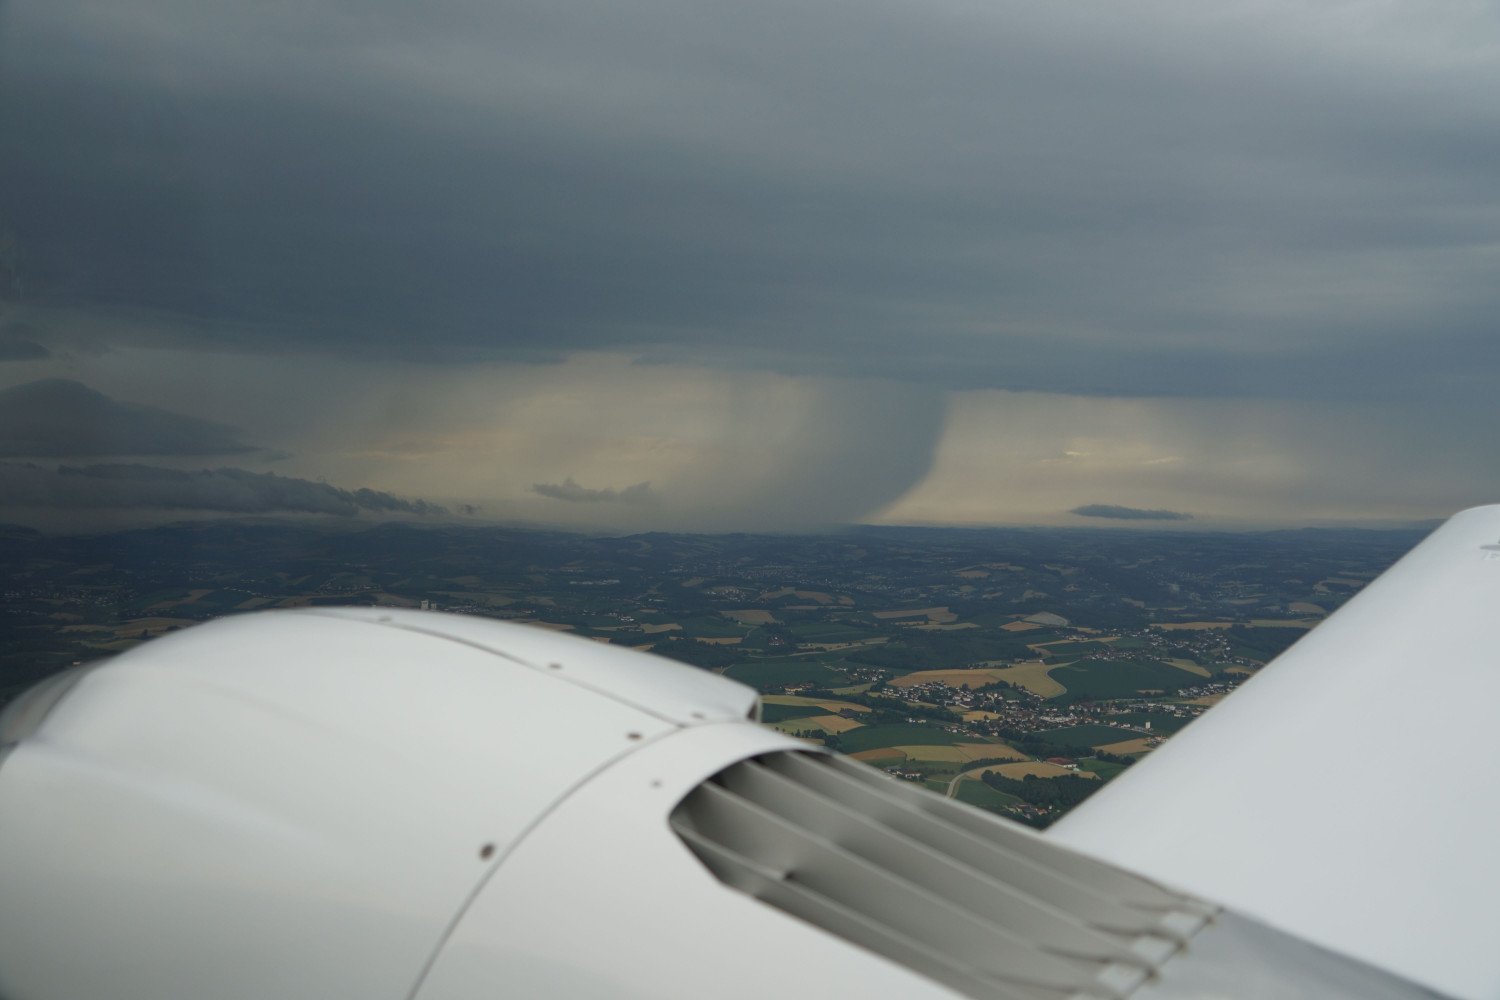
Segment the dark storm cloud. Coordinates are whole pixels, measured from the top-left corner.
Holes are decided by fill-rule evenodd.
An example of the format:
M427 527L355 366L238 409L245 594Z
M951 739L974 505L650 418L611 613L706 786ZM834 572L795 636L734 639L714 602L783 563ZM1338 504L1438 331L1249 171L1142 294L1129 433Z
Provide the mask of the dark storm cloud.
M316 482L233 468L178 470L135 464L99 464L82 467L62 466L54 470L27 463L0 463L0 508L38 508L53 511L104 509L166 509L249 514L272 513L308 513L350 517L361 513L431 515L447 513L442 507L423 500L405 500L384 492L362 488L351 491Z
M1417 400L1486 392L1500 363L1493 231L1500 218L1500 76L1492 11L1395 4L972 4L769 0L759 4L440 2L430 4L57 0L8 8L0 147L0 200L31 302L192 319L180 336L247 349L345 351L408 359L545 358L570 350L617 349L647 359L1093 394L1343 396Z
M13 361L24 361L45 359L50 356L50 351L42 345L30 340L0 335L0 362Z
M1182 521L1194 519L1192 514L1164 509L1146 509L1108 504L1090 504L1073 508L1069 513L1085 517L1122 520Z
M0 390L0 457L49 457L139 455L204 455L242 453L255 450L238 440L235 428L143 405L118 402L78 382L65 379L45 379Z
M532 492L548 498L576 503L617 503L637 505L655 503L658 498L652 490L649 482L640 482L619 490L609 488L599 489L586 488L575 482L572 477L568 477L560 484L542 483L532 484Z

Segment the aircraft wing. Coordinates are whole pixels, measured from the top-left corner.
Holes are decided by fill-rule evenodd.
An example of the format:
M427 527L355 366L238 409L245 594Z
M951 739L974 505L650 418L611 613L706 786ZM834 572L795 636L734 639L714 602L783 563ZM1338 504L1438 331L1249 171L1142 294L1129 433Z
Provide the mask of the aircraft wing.
M1500 995L1498 819L1486 772L1500 575L1500 507L1464 512L1237 693L1044 835L758 725L756 692L733 681L644 654L509 623L387 608L276 610L214 621L44 681L0 712L0 997L9 1000L260 1000L266 996L414 1000L549 996L574 1000L755 1000L789 990L910 1000L1473 1000Z
M1493 791L1500 733L1500 505L1462 511L1200 721L1196 721L1058 823L1048 838L1215 902L1325 947L1452 996L1475 999L1500 996L1500 803Z

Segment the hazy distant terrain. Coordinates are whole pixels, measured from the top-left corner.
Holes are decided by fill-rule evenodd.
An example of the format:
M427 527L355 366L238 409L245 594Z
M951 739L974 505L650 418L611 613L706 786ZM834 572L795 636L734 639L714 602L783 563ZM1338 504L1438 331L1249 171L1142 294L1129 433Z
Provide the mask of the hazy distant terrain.
M1117 530L860 528L819 536L649 534L607 537L536 531L390 525L342 533L306 526L202 522L92 536L47 537L21 528L0 529L0 575L6 595L0 625L0 698L8 698L49 672L120 652L154 636L223 615L314 604L420 606L529 623L666 655L750 684L764 694L764 722L984 807L1044 825L1181 728L1316 624L1420 539L1419 532L1295 531L1254 534L1184 534Z

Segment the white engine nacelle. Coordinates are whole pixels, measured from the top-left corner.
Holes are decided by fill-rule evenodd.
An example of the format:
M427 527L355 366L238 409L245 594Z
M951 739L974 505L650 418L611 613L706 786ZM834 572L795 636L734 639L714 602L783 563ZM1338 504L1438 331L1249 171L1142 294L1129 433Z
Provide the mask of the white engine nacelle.
M0 767L0 995L9 1000L220 1000L520 997L769 995L779 987L772 957L795 949L836 981L891 986L894 975L911 997L952 995L834 937L818 934L718 882L667 825L673 806L709 775L750 756L804 746L754 722L758 700L752 689L693 667L535 628L457 616L369 608L262 613L220 620L148 643L103 664L47 681L6 711L11 746Z

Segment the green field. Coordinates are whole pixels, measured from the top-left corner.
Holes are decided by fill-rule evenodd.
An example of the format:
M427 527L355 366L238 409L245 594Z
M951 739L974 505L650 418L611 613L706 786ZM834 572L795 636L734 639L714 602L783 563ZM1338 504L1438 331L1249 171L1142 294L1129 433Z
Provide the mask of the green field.
M1277 656L1296 641L1307 634L1306 629L1277 627L1255 628L1237 625L1226 631L1231 654L1262 662L1267 662Z
M1089 640L1079 640L1054 643L1043 647L1046 651L1046 655L1065 658L1080 656L1110 648L1110 644Z
M868 726L846 732L839 737L839 749L847 754L870 749L907 745L947 745L982 742L981 738L965 733L950 733L940 727L929 724L897 724Z
M881 757L863 760L863 763L876 768L901 767L911 767L910 763L901 753L894 753L888 757Z
M1126 769L1126 765L1119 764L1094 758L1083 758L1078 761L1081 770L1086 770L1098 775L1103 780L1107 781Z
M959 800L978 807L1000 810L1008 806L1020 805L1022 801L1019 797L997 790L977 779L966 779L959 784L954 796Z
M794 705L762 704L761 709L762 714L761 721L768 723L779 722L813 716L830 714L827 710L815 705Z
M866 638L872 634L871 630L842 624L814 622L790 625L788 629L796 638L804 642L825 643L851 642Z
M1049 743L1071 746L1096 746L1120 742L1141 737L1139 733L1098 724L1085 724L1058 729L1042 731L1035 735Z
M1073 701L1085 696L1095 698L1135 698L1141 690L1171 691L1202 681L1190 673L1155 660L1119 660L1085 659L1072 664L1056 667L1050 671L1050 676L1068 690L1067 698Z
M1180 717L1164 712L1132 712L1112 717L1135 726L1142 727L1149 721L1151 725L1152 732L1175 733L1193 720L1189 718Z
M742 636L749 630L745 627L720 616L699 616L680 619L682 627L681 636L695 638L700 637L721 638Z
M762 692L779 692L790 684L808 683L824 688L850 685L851 678L815 658L766 658L735 663L726 670L726 676L755 687Z

